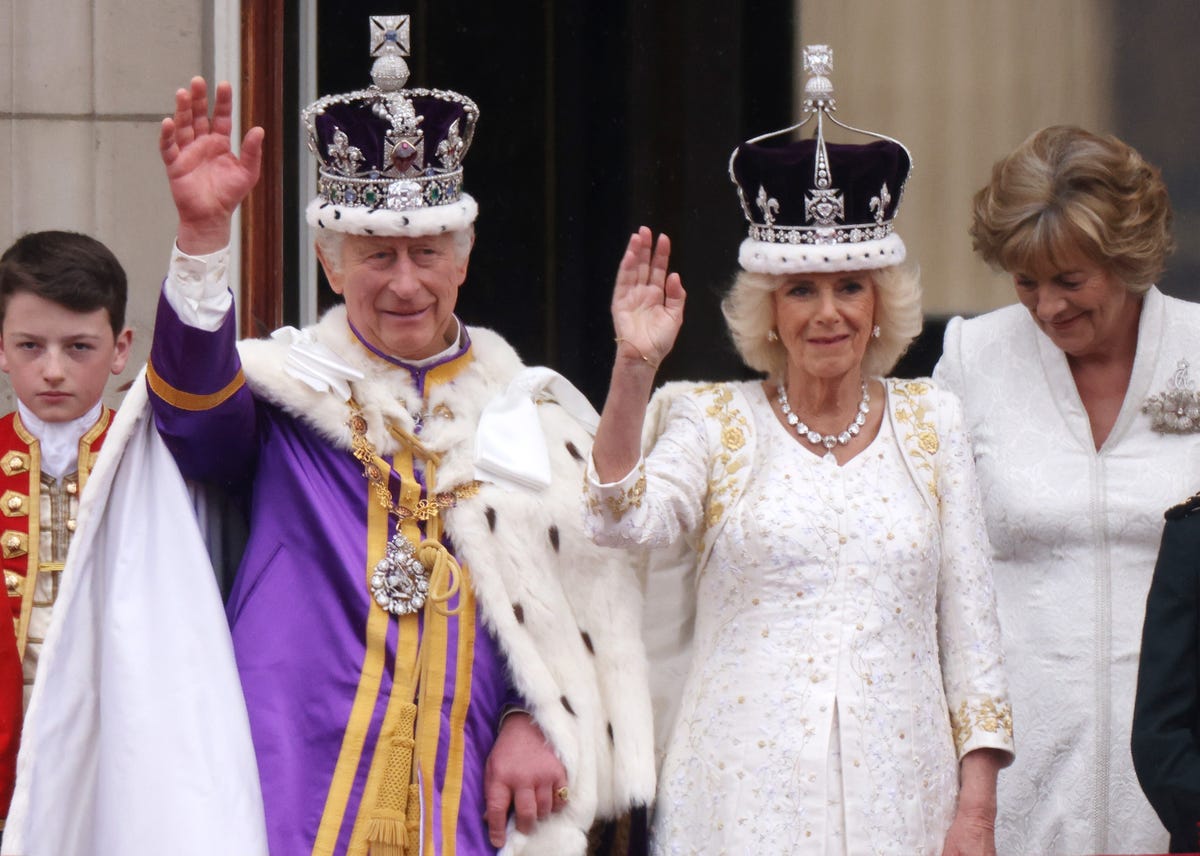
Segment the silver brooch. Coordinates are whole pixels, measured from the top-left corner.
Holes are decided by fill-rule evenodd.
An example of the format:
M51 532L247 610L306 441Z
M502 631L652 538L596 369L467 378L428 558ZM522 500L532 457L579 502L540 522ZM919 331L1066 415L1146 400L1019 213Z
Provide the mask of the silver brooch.
M1156 432L1166 434L1179 434L1200 433L1200 396L1195 389L1195 383L1189 376L1189 365L1186 359L1180 359L1175 371L1167 383L1167 390L1152 396L1143 403L1142 412L1151 416L1151 428Z
M399 616L419 611L424 606L429 590L429 580L424 566L417 556L413 546L398 527L393 537L389 540L384 558L377 564L371 576L370 587L373 599L383 609L393 615Z

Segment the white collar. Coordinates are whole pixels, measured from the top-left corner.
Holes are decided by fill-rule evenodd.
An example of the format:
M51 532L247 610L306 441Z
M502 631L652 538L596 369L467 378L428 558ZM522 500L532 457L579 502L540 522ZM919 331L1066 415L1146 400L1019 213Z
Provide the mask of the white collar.
M56 479L75 471L78 463L78 449L80 438L98 421L104 405L99 401L84 415L68 422L44 422L18 400L17 405L22 424L39 442L42 471Z

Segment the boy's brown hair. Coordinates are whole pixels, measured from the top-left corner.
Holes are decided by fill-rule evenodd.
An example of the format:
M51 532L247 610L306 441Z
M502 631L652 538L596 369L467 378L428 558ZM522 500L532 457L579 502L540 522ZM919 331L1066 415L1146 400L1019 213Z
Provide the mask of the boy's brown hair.
M88 313L102 308L107 310L114 337L124 328L127 296L127 280L125 272L113 253L102 243L87 235L66 231L49 230L28 233L17 239L0 257L0 327L3 323L8 300L14 294L28 292L79 313Z

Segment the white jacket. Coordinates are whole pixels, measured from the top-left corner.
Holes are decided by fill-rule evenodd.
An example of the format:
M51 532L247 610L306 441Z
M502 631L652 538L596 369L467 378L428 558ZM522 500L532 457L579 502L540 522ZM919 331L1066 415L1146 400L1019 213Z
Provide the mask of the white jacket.
M1192 378L1200 381L1200 306L1169 298L1152 288L1144 298L1133 374L1117 422L1099 451L1064 355L1037 327L1023 305L1011 306L972 320L952 319L946 331L944 354L933 376L961 397L974 451L994 563L999 614L1008 665L1018 757L999 778L997 844L1000 854L1165 852L1169 838L1142 794L1131 764L1129 738L1144 607L1166 510L1200 487L1200 434L1169 435L1155 432L1141 408L1147 397L1165 391L1182 358L1190 364Z

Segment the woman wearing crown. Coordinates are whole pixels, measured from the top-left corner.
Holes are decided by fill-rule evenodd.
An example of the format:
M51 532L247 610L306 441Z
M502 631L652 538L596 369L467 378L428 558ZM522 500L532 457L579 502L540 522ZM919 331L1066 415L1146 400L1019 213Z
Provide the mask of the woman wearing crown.
M656 367L670 350L682 321L684 294L678 274L668 273L669 240L640 229L619 265L612 307L618 350L586 485L588 525L599 543L650 548L647 644L684 676L677 714L658 712L668 727L653 826L653 850L660 854L830 853L991 854L997 771L1012 758L1011 724L984 530L969 446L957 400L926 381L882 380L920 328L919 286L892 223L911 161L901 143L875 135L865 146L825 143L822 123L831 121L826 59L812 54L808 109L816 118L816 138L771 145L766 135L737 148L730 169L751 228L738 256L742 269L722 306L744 363L767 375L761 382L667 385L649 402ZM679 604L668 605L656 580L681 581ZM683 637L691 653L671 646Z

